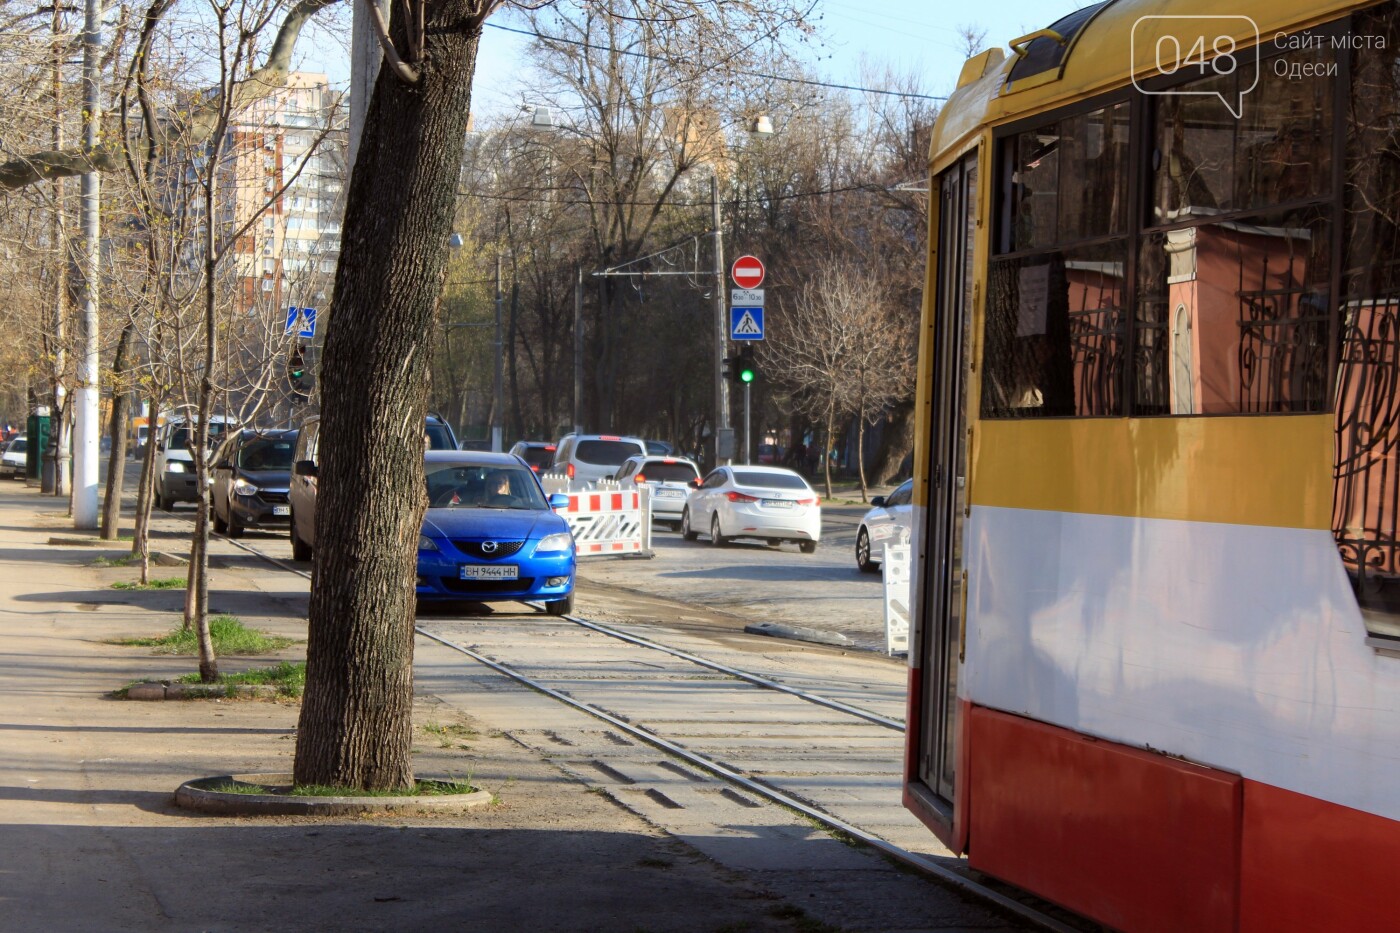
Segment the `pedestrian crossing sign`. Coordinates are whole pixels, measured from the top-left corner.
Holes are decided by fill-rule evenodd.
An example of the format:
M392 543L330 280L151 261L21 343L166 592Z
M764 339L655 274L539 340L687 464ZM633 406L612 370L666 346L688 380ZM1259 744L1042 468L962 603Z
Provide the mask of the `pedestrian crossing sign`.
M302 308L294 306L288 306L284 335L290 335L295 331L298 337L311 338L315 336L317 309L308 307Z
M730 339L737 341L755 341L764 339L764 307L731 307L731 328Z

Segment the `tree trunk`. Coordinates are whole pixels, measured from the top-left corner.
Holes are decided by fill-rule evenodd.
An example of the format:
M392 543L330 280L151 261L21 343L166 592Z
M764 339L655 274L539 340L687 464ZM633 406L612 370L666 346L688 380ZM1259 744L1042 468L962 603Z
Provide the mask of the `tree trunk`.
M127 372L135 323L129 322L122 328L115 354L113 368L115 386L113 391L109 433L111 442L100 535L103 540L115 540L119 537L120 525L121 499L123 492L130 406L130 392L126 387Z
M316 541L333 542L316 548L309 616L306 687L298 727L294 773L296 783L372 789L404 788L412 785L411 720L417 542L427 504L423 472L423 431L430 350L437 320L480 27L479 1L435 0L426 6L426 56L417 84L405 85L389 67L380 68L349 187L342 247L321 372L323 389ZM405 48L401 7L396 5L392 33L397 47Z
M150 518L154 495L155 475L155 439L159 418L160 396L154 389L148 398L147 440L143 450L142 469L138 488L135 527L133 538L133 555L139 558L140 582L144 585L149 583L149 565L150 561L149 534Z
M862 503L868 502L868 490L864 458L864 443L866 424L866 420L862 413L857 413L857 461Z
M819 449L819 455L821 459L825 486L825 496L829 501L833 496L830 451L834 432L835 418L835 410L834 405L827 409L825 424L825 432L822 445Z
M901 478L901 468L906 458L912 453L914 440L913 404L911 399L897 403L886 416L886 421L876 458L872 479L876 485L887 485Z

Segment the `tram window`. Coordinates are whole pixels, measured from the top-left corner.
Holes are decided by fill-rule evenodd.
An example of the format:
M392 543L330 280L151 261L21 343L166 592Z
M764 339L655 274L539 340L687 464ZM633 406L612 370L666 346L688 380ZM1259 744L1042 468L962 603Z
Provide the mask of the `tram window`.
M1059 131L1057 125L1051 124L1034 131L1020 134L1013 139L1014 167L1011 172L1009 190L1005 193L1010 202L1011 222L1011 241L1007 249L1014 251L1051 247L1055 244L1058 217L1059 175Z
M1127 175L1128 103L1059 121L1060 149L1058 243L1063 244L1085 239L1124 233L1127 227Z
M1392 4L1358 13L1352 34L1383 38L1353 50L1351 100L1346 115L1346 171L1344 192L1343 267L1335 421L1337 436L1333 521L1333 533L1371 636L1400 639L1400 117L1393 104L1400 99L1400 73L1397 69L1397 53L1400 49L1400 11Z
M1326 411L1329 403L1327 358L1330 320L1330 225L1325 207L1228 219L1148 234L1140 241L1138 273L1132 410L1137 414L1204 414Z
M1256 64L1245 61L1235 73L1191 82L1157 99L1153 225L1164 225L1229 211L1261 209L1325 196L1330 192L1333 78L1327 74L1334 51L1328 46L1292 51L1263 61L1256 79ZM1238 120L1217 97L1241 101L1240 88L1247 89ZM1279 77L1296 68L1299 78Z
M995 260L991 266L986 314L986 344L982 407L983 417L1105 416L1121 414L1126 241L1076 247L1035 256Z

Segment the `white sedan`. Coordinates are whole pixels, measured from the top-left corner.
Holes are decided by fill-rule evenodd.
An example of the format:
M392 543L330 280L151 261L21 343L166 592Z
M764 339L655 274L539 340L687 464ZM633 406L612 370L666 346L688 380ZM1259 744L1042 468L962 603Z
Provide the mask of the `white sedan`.
M912 529L912 478L899 486L887 497L875 497L871 500L873 508L863 517L858 531L855 550L856 563L860 571L871 573L879 572L886 545L908 543Z
M648 456L629 457L618 469L615 478L623 489L634 489L640 484L646 484L651 490L651 508L653 520L666 523L674 532L680 530L682 514L691 485L700 475L698 467L689 459L667 456Z
M783 541L797 542L803 553L814 553L820 539L821 523L820 498L800 475L785 468L753 465L736 465L716 468L690 493L681 517L681 530L686 540L695 540L702 530L707 530L712 544L720 547L733 538L755 538L777 544Z
M22 435L15 438L6 444L0 458L0 475L21 479L25 478L27 439Z

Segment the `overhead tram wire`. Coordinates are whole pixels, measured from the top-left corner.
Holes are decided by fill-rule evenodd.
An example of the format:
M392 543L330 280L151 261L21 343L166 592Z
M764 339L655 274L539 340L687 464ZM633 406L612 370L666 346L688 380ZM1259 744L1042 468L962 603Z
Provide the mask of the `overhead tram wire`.
M594 203L622 207L653 207L656 201L622 202L603 199L598 201L578 200L560 200L556 198L498 194L460 189L456 194L460 197L477 197L489 200L519 203L551 203L564 206L586 206ZM726 199L724 203L752 205L854 192L878 193L889 190L886 186L866 183L816 190L737 199ZM706 209L710 207L709 200L701 201L668 201L664 207Z
M746 77L752 77L779 82L911 99L946 101L947 95L932 95L872 88L745 70L736 70L735 74ZM487 21L484 26L541 40L646 59L673 65L691 65L695 63L655 55L547 35L534 30L519 29Z

